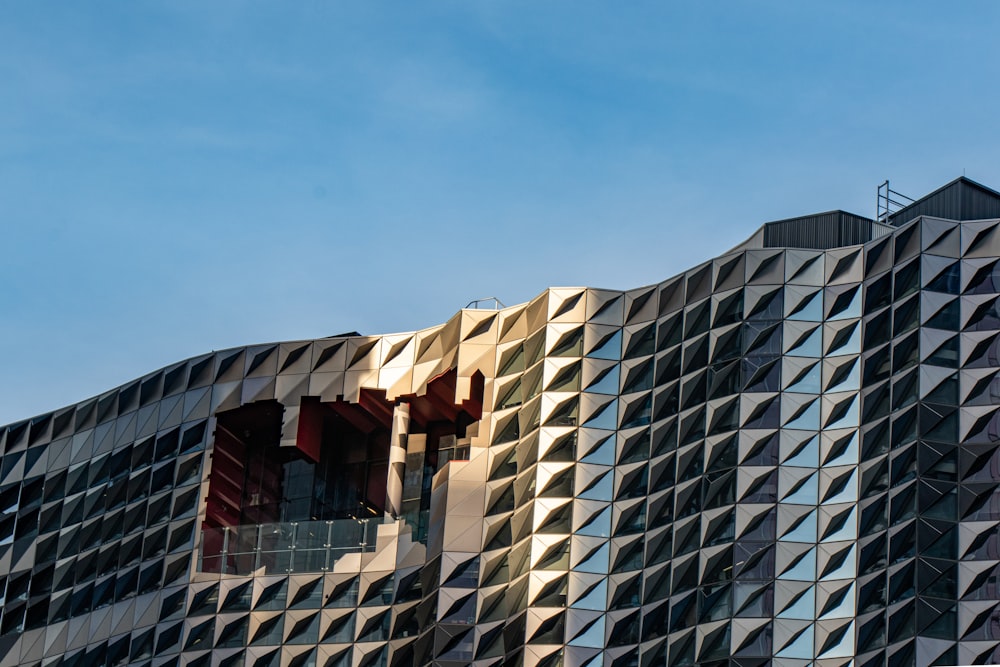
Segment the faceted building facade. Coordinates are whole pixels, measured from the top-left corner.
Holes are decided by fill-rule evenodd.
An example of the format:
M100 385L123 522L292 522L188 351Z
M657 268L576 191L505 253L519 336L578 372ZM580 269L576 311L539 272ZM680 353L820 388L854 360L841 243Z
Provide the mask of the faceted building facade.
M0 428L0 667L102 665L272 667L417 665L855 667L998 663L1000 655L1000 194L962 178L878 222L839 211L766 224L743 245L657 285L623 292L580 288L548 290L530 303L498 310L463 310L444 325L409 334L337 337L230 349L179 362L77 405Z

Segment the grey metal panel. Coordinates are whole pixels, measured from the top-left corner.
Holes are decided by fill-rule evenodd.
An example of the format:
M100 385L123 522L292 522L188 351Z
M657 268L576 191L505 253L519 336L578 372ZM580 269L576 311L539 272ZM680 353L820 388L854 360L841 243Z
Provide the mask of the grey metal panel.
M1000 217L1000 195L992 191L978 187L971 183L964 185L962 197L962 215L961 220L986 219Z
M768 223L764 227L764 247L785 247L819 249L826 249L861 244L886 234L892 227L843 211L832 211L813 215Z
M961 177L891 215L889 221L895 226L900 226L919 216L928 216L954 220L966 220L987 219L1000 217L1000 194L967 178Z

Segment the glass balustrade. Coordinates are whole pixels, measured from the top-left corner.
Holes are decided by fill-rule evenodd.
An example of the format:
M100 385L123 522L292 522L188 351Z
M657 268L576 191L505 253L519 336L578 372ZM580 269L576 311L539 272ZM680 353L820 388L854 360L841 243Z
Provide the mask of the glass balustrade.
M264 574L274 574L294 572L320 572L332 570L334 563L345 554L374 551L377 521L370 519L344 519L325 521L310 521L211 528L203 530L199 558L199 571L246 575L262 569Z

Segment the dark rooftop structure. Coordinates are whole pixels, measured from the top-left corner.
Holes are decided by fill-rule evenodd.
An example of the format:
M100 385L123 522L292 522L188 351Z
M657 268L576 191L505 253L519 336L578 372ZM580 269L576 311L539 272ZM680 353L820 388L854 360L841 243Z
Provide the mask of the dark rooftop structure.
M928 216L961 221L1000 218L1000 193L963 176L958 178L899 210L889 215L889 223L898 226L920 216Z

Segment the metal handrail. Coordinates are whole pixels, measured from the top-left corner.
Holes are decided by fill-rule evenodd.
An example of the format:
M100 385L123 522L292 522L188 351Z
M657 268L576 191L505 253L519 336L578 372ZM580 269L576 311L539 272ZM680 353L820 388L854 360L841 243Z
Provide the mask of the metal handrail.
M915 200L890 188L889 181L888 179L878 186L877 193L876 220L883 221L903 208L915 202ZM892 198L895 196L907 201L899 201ZM898 207L893 210L893 206Z
M465 307L465 309L471 309L469 308L479 309L479 304L489 302L493 302L495 305L494 309L498 310L507 306L496 297L491 296L470 301Z

